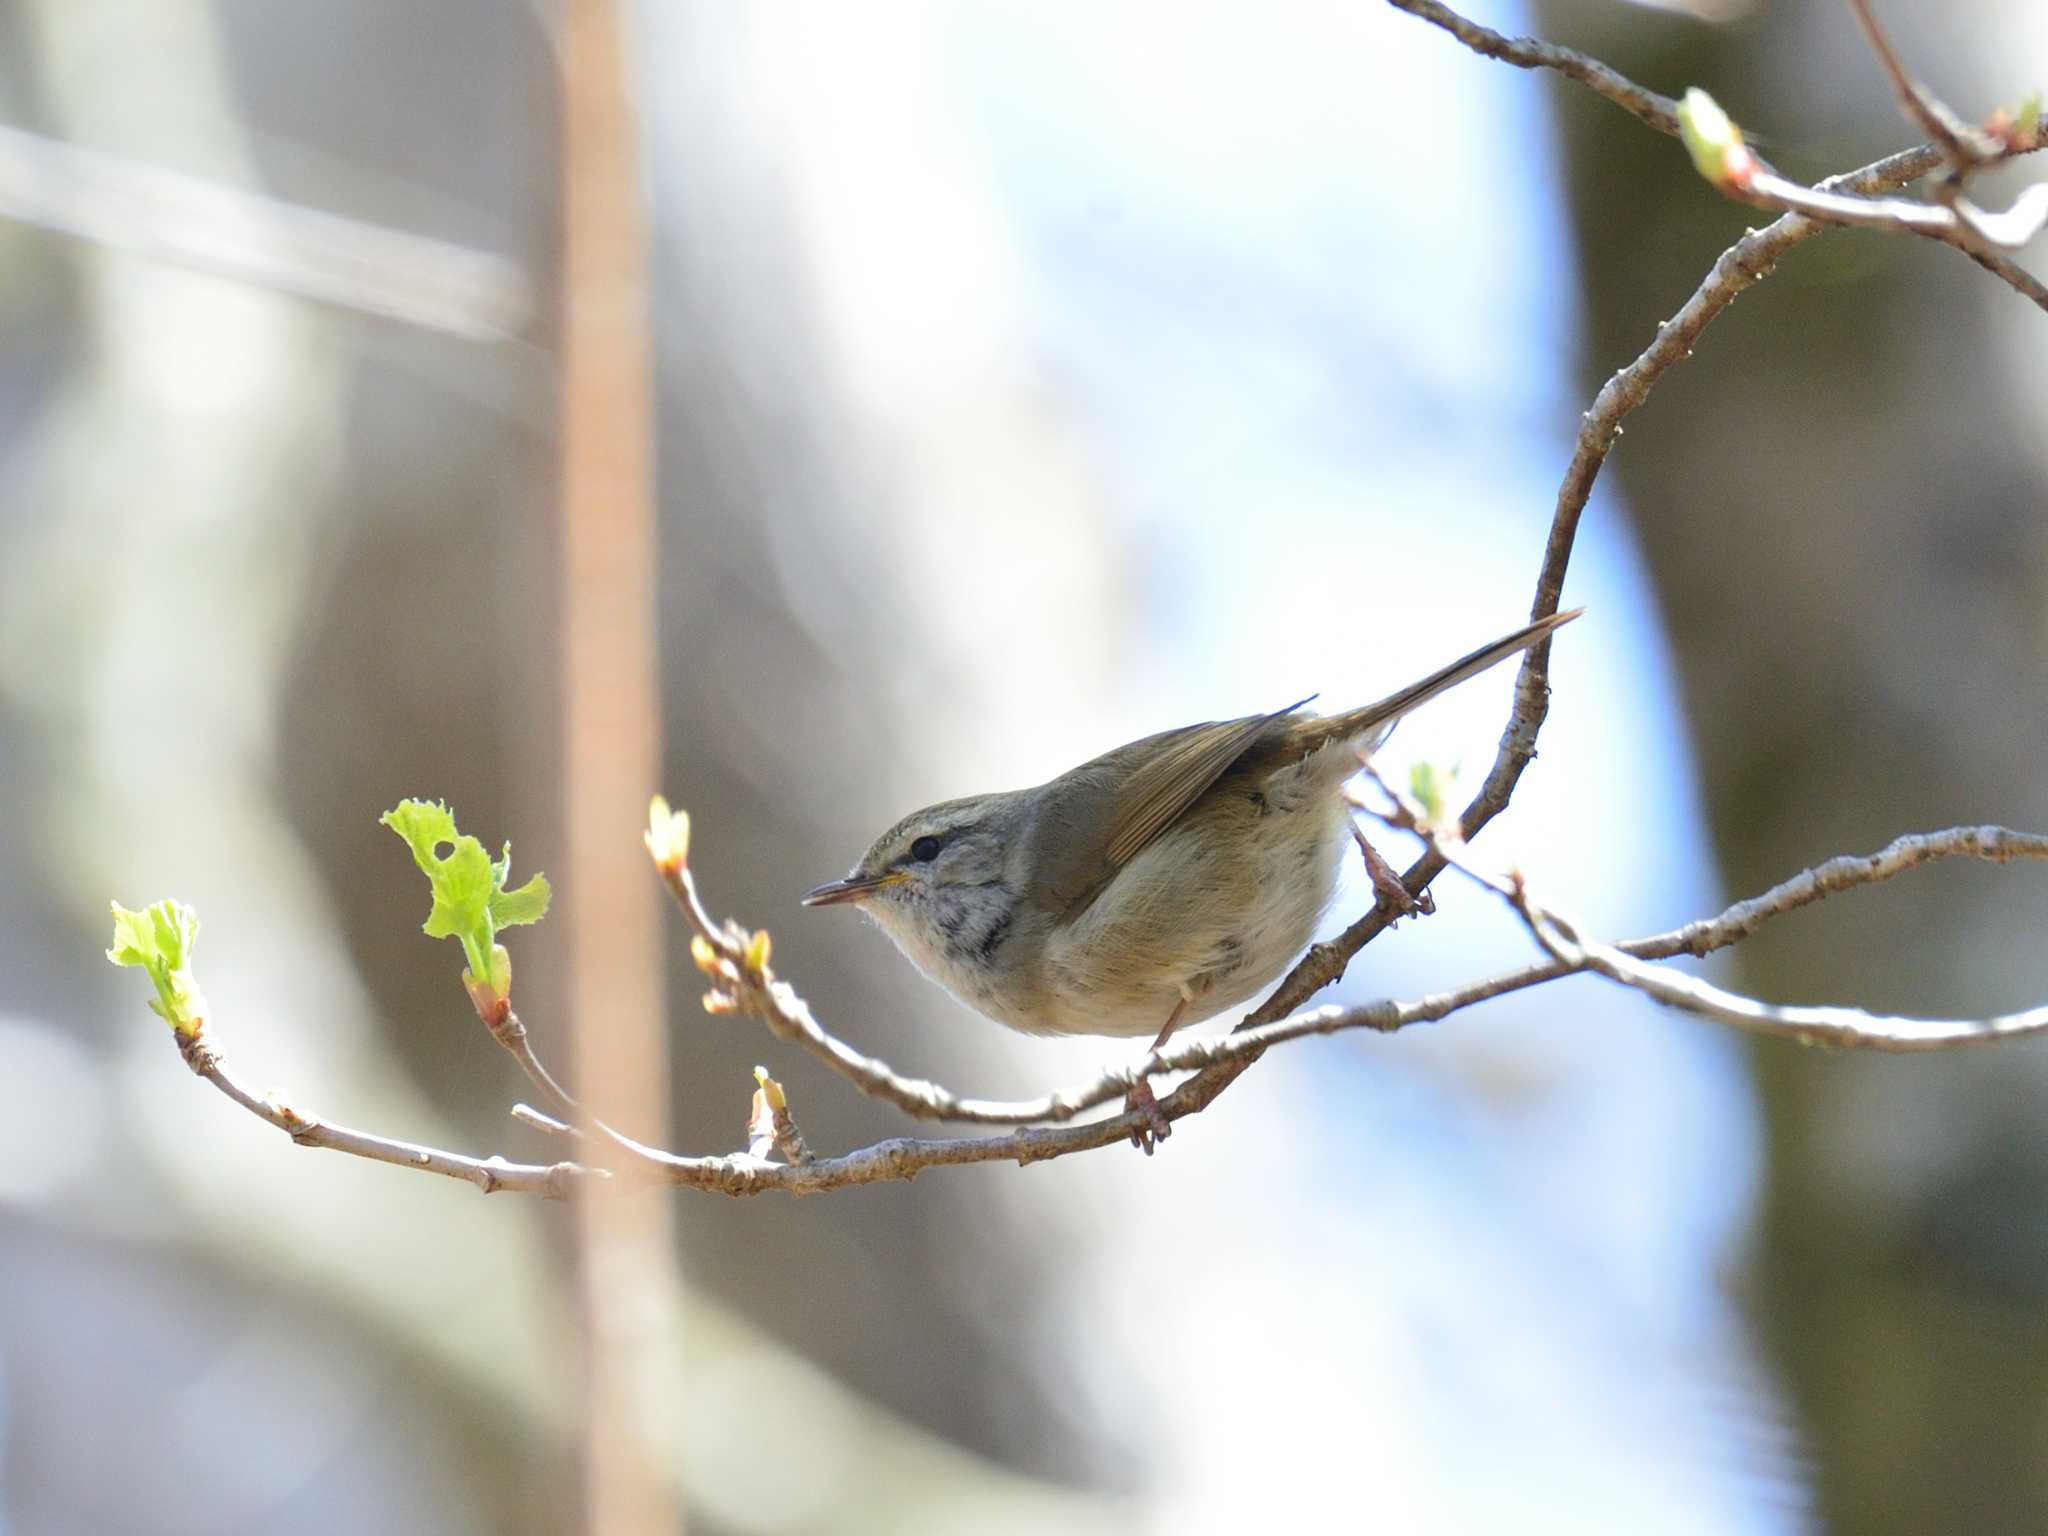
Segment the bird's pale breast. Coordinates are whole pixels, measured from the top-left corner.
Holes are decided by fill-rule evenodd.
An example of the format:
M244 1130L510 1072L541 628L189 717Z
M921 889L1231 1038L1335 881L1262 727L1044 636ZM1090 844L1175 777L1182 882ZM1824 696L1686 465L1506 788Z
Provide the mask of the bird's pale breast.
M1199 1022L1248 1001L1270 985L1310 942L1334 894L1340 856L1350 837L1348 814L1328 775L1303 765L1273 774L1259 786L1236 776L1225 778L1122 869L1086 911L1047 938L1040 977L1040 1032L1143 1036L1155 1034L1185 999L1183 1023Z

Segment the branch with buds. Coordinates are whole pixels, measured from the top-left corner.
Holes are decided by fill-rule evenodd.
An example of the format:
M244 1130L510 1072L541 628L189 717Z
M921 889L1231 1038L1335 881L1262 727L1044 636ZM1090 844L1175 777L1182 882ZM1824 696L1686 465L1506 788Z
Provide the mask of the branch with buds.
M481 1190L558 1197L599 1181L674 1185L734 1195L817 1192L914 1176L929 1168L998 1161L1029 1164L1127 1140L1141 1116L1127 1112L1077 1126L1064 1123L1122 1097L1136 1081L1157 1073L1240 1071L1267 1050L1291 1040L1362 1029L1386 1033L1441 1019L1493 998L1590 970L1686 1011L1799 1042L1895 1051L1926 1050L2048 1031L2048 1008L1987 1020L1900 1020L1843 1008L1773 1006L1738 996L1653 962L1711 952L1746 939L1770 920L1835 893L1879 883L1941 858L2048 859L2048 838L1988 825L1902 838L1872 856L1831 859L1724 913L1671 932L1608 946L1587 941L1576 924L1534 900L1522 876L1491 873L1474 862L1455 821L1390 786L1367 764L1393 809L1360 808L1421 837L1433 856L1507 900L1546 952L1546 961L1417 999L1308 1010L1212 1039L1180 1039L1125 1066L1035 1099L1005 1102L960 1097L933 1083L900 1075L828 1034L802 999L768 970L768 936L709 919L686 862L687 819L657 800L647 840L658 873L698 930L693 946L710 981L709 1012L757 1016L782 1038L796 1040L863 1091L930 1119L1020 1127L1004 1135L954 1139L893 1138L836 1157L818 1158L807 1147L783 1086L758 1066L747 1124L748 1151L720 1157L690 1157L645 1145L587 1116L538 1061L524 1027L505 1029L511 1010L472 1001L484 1026L548 1095L561 1116L514 1105L514 1118L548 1134L577 1139L596 1154L590 1162L512 1163L397 1141L325 1122L290 1106L280 1093L256 1093L227 1070L190 971L198 924L189 909L165 901L138 913L116 907L115 962L143 966L158 986L158 1004L189 1067L236 1103L306 1145L474 1182ZM1170 1120L1205 1109L1221 1089L1203 1095L1199 1076L1160 1104Z
M536 1164L460 1154L361 1132L310 1115L278 1092L257 1093L229 1071L192 967L198 918L175 901L132 912L115 905L112 961L145 969L186 1065L237 1104L298 1143L471 1182L482 1190L561 1198L578 1189L669 1184L733 1195L822 1192L972 1162L1038 1162L1119 1143L1151 1121L1140 1111L1074 1124L1154 1073L1195 1073L1156 1106L1169 1122L1203 1111L1267 1050L1295 1039L1359 1029L1390 1032L1443 1018L1490 999L1586 971L1724 1024L1805 1043L1890 1051L1940 1050L2048 1031L2048 1007L1994 1019L1902 1020L1840 1007L1773 1005L1725 991L1660 962L1729 947L1783 913L1945 858L2048 859L2048 837L1981 825L1901 838L1874 855L1828 860L1719 915L1668 933L1611 944L1588 939L1576 923L1534 898L1526 877L1489 871L1472 859L1467 842L1508 805L1548 712L1547 645L1526 653L1497 755L1477 795L1453 817L1433 784L1396 791L1365 766L1392 808L1360 807L1421 837L1424 853L1398 876L1365 845L1375 905L1335 939L1313 946L1262 1005L1223 1038L1183 1039L1074 1086L1016 1102L974 1098L899 1072L828 1032L802 997L772 972L770 935L712 917L689 869L690 820L656 798L645 838L654 867L690 928L709 1013L752 1016L865 1093L919 1119L1008 1128L1003 1134L949 1139L894 1138L830 1158L808 1149L783 1085L757 1067L741 1153L695 1158L647 1145L589 1115L546 1068L512 1002L512 961L499 932L541 919L550 899L543 877L509 889L509 846L495 862L440 804L407 800L383 818L407 843L434 892L425 932L462 944L462 985L480 1022L541 1093L546 1107L512 1106L522 1125L577 1144L579 1159ZM1729 247L1644 351L1605 382L1586 413L1558 492L1530 617L1556 613L1580 519L1625 418L1738 295L1766 277L1786 252L1832 227L1850 224L1929 236L1954 245L2047 309L2048 292L1996 250L2030 239L2048 219L2048 188L2031 188L2001 215L1972 207L1961 193L1970 172L2040 147L2048 127L2037 102L1974 130L1907 77L1862 0L1850 0L1901 100L1932 141L1805 189L1775 175L1704 92L1674 104L1569 48L1492 33L1432 0L1389 0L1488 57L1563 74L1685 143L1702 175L1728 195L1787 211ZM1302 1010L1363 947L1401 917L1427 913L1430 882L1452 867L1506 900L1545 955L1533 965L1410 1000ZM1882 196L1939 171L1933 203Z
M1955 246L2043 309L2048 309L2048 288L2004 255L2027 246L2048 223L2048 183L2027 186L2003 212L1986 211L1963 194L1969 176L2048 143L2048 122L2038 90L2015 110L2001 108L1982 129L1968 124L1908 74L1865 0L1848 0L1907 117L1928 133L1931 141L1913 154L1928 162L1918 174L1933 173L1931 201L1870 195L1874 189L1844 188L1838 179L1808 188L1777 174L1749 148L1736 125L1705 90L1691 88L1676 109L1680 135L1700 175L1730 198L1827 224L1917 235Z
M1971 126L1907 73L1865 0L1848 1L1907 116L1928 135L1929 143L1809 188L1778 174L1757 154L1708 92L1694 88L1680 102L1650 91L1578 51L1536 39L1507 37L1471 21L1436 0L1388 0L1391 6L1441 28L1474 52L1521 68L1554 72L1603 97L1657 131L1681 138L1703 178L1731 198L1821 223L1915 234L1952 244L2042 308L2048 308L2048 288L2003 255L2033 240L2048 221L2048 186L2029 187L2002 213L1983 210L1962 195L1967 177L2048 144L2048 123L2038 91L2014 108L2001 108L1981 127ZM1878 195L1934 175L1932 203Z

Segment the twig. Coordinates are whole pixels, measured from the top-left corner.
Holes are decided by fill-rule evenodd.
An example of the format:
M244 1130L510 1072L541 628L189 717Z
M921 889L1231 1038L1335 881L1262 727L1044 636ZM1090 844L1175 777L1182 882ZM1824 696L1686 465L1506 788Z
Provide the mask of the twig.
M1751 1032L1806 1044L1907 1054L1977 1045L2048 1032L2048 1006L1981 1019L1928 1019L1878 1014L1839 1005L1771 1005L1639 958L1622 947L1586 940L1574 920L1536 901L1521 873L1497 874L1472 861L1457 833L1428 825L1415 806L1367 765L1366 771L1395 804L1388 821L1425 839L1455 869L1508 902L1562 974L1591 971L1676 1008ZM1875 883L1938 858L1967 855L2003 862L2018 858L2048 858L2048 837L1985 826L1900 839L1866 860L1839 859L1802 874L1760 898L1736 906L1709 924L1695 925L1676 934L1677 950L1704 953L1698 946L1712 937L1715 947L1741 940L1767 919L1854 884Z
M2005 149L1995 138L1968 124L1906 72L1889 39L1864 0L1849 0L1849 6L1894 90L1902 112L1936 144L1957 173L1977 165L1995 162Z
M529 1078L557 1108L579 1122L588 1119L587 1112L554 1078L533 1052L526 1027L507 1001L497 1004L493 1012L486 1014L480 1005L478 1011L491 1037L515 1059Z
M1995 863L2048 858L2048 837L1984 824L1902 836L1874 854L1839 856L1795 875L1755 897L1735 903L1714 917L1610 947L1632 961L1659 961L1685 955L1701 957L1746 940L1770 920L1840 893L1883 882L1928 863L1954 858L1971 858ZM1386 1032L1441 1019L1477 1003L1568 976L1583 968L1554 959L1406 1003L1378 1002L1355 1007L1318 1009L1214 1041L1213 1062L1229 1060L1299 1036L1363 1028ZM1157 1072L1202 1064L1195 1048L1203 1042L1182 1042L1130 1068L1132 1072ZM1121 1075L1106 1075L1093 1102L1104 1102L1121 1090ZM1093 1096L1099 1089L1094 1085L1066 1093L1073 1100Z
M717 1011L739 1010L763 1020L778 1037L797 1044L866 1095L888 1102L915 1118L969 1123L1018 1125L1069 1118L1085 1105L1065 1108L1049 1099L1010 1103L960 1097L936 1082L900 1075L883 1060L863 1054L824 1029L806 1002L786 983L775 979L764 958L755 964L749 957L750 939L735 926L718 923L704 907L688 865L680 859L665 861L657 854L656 870L699 940L698 961L721 990L712 995L728 1000Z
M1478 54L1522 68L1551 70L1590 89L1658 131L1675 136L1678 131L1675 101L1638 85L1604 63L1573 49L1531 38L1510 38L1473 22L1435 0L1387 0L1391 6L1443 29Z
M1943 172L1933 184L1934 201L1838 194L1827 188L1807 188L1780 175L1756 157L1726 114L1703 90L1689 90L1677 109L1682 137L1699 173L1726 196L1757 206L1800 213L1823 222L1933 237L1975 254L1989 247L2019 250L2048 224L2048 186L2030 186L2002 213L1985 212L1963 196L1963 184L1970 171L2040 147L2040 117L2018 130L2001 113L1998 133L1971 128L1929 92L1908 77L1864 0L1849 0L1908 117L1929 131Z
M528 1077L573 1124L560 1129L599 1136L629 1159L645 1161L650 1150L645 1144L621 1132L594 1115L562 1087L536 1055L522 1020L508 1004L500 1004L492 1014L485 1014L479 1004L479 1014L492 1037L516 1060ZM515 1116L535 1123L549 1117L519 1116L515 1105ZM562 1123L550 1120L543 1128L553 1132Z
M358 1157L471 1182L485 1194L507 1192L564 1200L576 1184L608 1177L603 1171L567 1161L544 1165L514 1163L497 1156L481 1159L359 1131L305 1114L275 1096L254 1093L230 1073L218 1048L202 1033L181 1048L189 1068L247 1111L287 1134L297 1145L334 1150Z
M582 1138L585 1133L578 1127L555 1118L521 1101L512 1105L509 1112L512 1118L549 1134L570 1138Z
M1991 247L2017 248L2032 239L2048 210L2038 206L2039 194L2027 193L2006 214L1992 215L1960 199L1947 210L1901 200L1879 205L1877 213L1846 206L1829 195L1842 192L1865 193L1899 187L1956 161L1951 146L1962 138L1993 151L1972 163L1987 164L2025 150L1969 127L1948 112L1951 134L1929 129L1935 141L1808 188L1779 175L1759 159L1757 169L1769 194L1740 199L1780 212L1801 212L1821 222L1853 223L1922 234L1956 247L2037 305L2048 310L2048 289ZM1610 67L1572 49L1530 38L1509 38L1473 22L1435 0L1387 0L1391 6L1441 28L1478 54L1526 69L1549 69L1588 88L1663 134L1680 135L1676 102L1633 82ZM2032 142L2037 145L2048 131L2048 115L2032 124ZM1908 173L1871 180L1871 172L1895 166L1910 166ZM1922 212L1948 212L1951 217L1922 228ZM1900 210L1920 210L1895 219L1885 215ZM1880 52L1881 60L1890 58L1888 46Z
M2048 1006L1982 1019L1927 1019L1874 1014L1855 1008L1820 1005L1773 1005L1719 988L1703 979L1638 961L1611 946L1584 940L1567 920L1525 901L1520 906L1533 934L1561 963L1600 974L1676 1008L1759 1034L1788 1039L1800 1044L1908 1053L1984 1044L2048 1031Z
M1851 889L1884 881L1925 864L1961 856L2000 864L2016 860L2048 858L2048 836L2019 832L1996 825L1975 825L1902 836L1868 856L1839 856L1798 874L1754 898L1734 904L1717 917L1692 924L1667 934L1621 946L1634 958L1656 960L1686 954L1700 957L1748 938L1769 919Z
M2048 286L2021 267L1994 251L1963 247L1964 254L1994 276L1998 278L2044 311L2048 311Z
M2025 188L2004 213L1987 212L1958 195L1945 205L1902 198L1875 198L1841 195L1819 188L1809 188L1760 167L1716 184L1728 196L1761 208L1799 213L1823 223L1923 235L1974 253L1982 244L2013 251L2024 247L2048 224L2048 182Z

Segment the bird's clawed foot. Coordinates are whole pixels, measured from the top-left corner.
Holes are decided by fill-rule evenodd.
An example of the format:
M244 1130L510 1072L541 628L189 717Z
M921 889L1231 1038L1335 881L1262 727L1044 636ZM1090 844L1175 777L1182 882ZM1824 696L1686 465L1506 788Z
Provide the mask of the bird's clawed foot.
M1131 1144L1143 1151L1148 1157L1153 1154L1156 1143L1164 1141L1171 1135L1171 1127L1151 1088L1149 1080L1143 1079L1125 1095L1125 1113L1142 1113L1147 1123L1131 1133Z
M1396 916L1433 914L1435 909L1432 894L1426 889L1417 896L1410 893L1400 877L1372 845L1361 830L1355 826L1352 830L1378 901L1386 903Z

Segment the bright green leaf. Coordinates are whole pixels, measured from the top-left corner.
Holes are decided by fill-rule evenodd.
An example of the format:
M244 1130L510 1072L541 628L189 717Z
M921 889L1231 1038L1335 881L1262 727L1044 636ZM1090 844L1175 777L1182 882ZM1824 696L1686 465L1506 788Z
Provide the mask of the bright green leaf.
M544 875L536 874L521 887L510 891L500 890L491 898L490 909L493 920L499 928L538 922L547 912L552 890Z
M105 953L116 966L141 966L149 974L159 996L149 1004L182 1038L191 1039L203 1025L206 1006L191 970L200 923L191 907L166 899L141 910L124 909L118 902L110 903L113 917L113 944Z
M537 922L547 910L550 889L544 877L537 874L516 890L503 889L510 870L510 844L505 844L499 860L491 861L479 839L458 832L451 811L444 803L407 799L379 819L405 840L432 888L432 905L423 930L431 937L455 937L463 944L471 979L487 982L501 1000L509 993L510 961L494 940L499 927Z
M410 844L423 870L431 871L437 845L443 842L453 842L458 835L452 813L443 802L428 802L408 798L380 817L380 822L390 827Z

